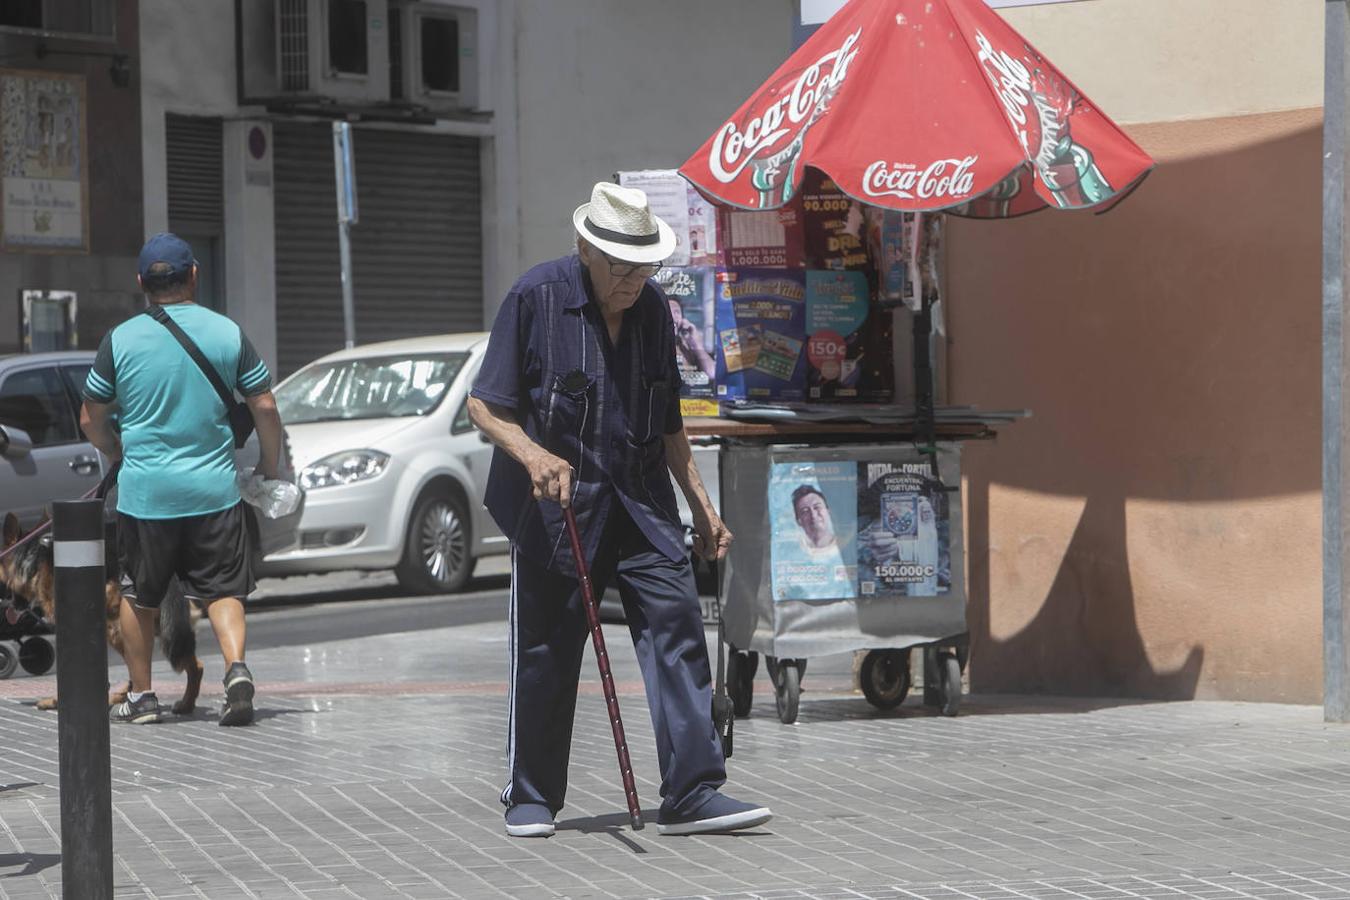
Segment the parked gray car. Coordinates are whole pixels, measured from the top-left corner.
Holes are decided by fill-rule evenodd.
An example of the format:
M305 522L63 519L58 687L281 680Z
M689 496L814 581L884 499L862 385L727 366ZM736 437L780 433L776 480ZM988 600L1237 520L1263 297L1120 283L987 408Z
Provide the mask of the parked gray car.
M81 390L95 353L74 351L0 356L0 514L15 512L24 531L37 525L52 500L75 499L96 487L106 470L107 460L85 439L78 426Z
M107 470L108 460L91 445L80 431L78 420L83 384L96 354L87 350L0 356L0 516L14 511L24 532L39 524L54 500L77 499L95 488ZM300 510L282 519L272 520L259 517L261 552L265 554L294 543L303 505ZM235 455L240 468L255 466L259 453L256 435Z

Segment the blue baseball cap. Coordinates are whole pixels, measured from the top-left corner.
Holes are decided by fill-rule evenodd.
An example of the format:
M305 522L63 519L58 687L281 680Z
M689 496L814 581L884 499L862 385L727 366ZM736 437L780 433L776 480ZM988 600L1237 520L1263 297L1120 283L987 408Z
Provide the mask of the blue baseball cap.
M188 272L197 263L192 250L186 242L172 233L164 232L155 235L148 239L140 252L138 270L142 278L148 275L150 267L158 262L171 266L171 272L164 273L175 275Z

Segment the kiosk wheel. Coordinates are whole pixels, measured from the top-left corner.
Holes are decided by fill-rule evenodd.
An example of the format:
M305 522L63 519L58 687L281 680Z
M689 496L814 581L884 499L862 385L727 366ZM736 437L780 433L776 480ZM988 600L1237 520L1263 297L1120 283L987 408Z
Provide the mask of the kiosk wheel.
M38 676L45 674L52 668L56 659L55 649L49 641L42 637L29 637L19 643L18 663L27 672L33 675Z
M758 654L752 651L748 652L732 651L727 660L726 689L732 700L735 717L747 717L751 710L753 699L753 687L759 659Z
M940 710L942 715L952 717L958 714L962 693L961 670L960 662L956 654L950 651L942 651L937 654L937 665L939 681Z
M14 672L18 665L19 660L15 652L5 645L0 644L0 679L9 678Z
M860 686L865 697L871 705L879 709L886 710L898 707L905 699L910 689L912 680L910 672L910 650L872 650L864 657L859 674Z
M800 694L800 679L803 667L799 665L800 660L790 659L776 659L772 657L766 657L766 664L774 684L776 705L779 718L783 724L793 724L798 718Z

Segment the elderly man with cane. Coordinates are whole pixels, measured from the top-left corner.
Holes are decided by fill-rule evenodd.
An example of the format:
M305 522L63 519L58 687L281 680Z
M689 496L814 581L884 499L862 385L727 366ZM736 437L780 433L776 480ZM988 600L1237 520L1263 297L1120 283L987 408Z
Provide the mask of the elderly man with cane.
M507 785L502 793L508 835L547 836L564 802L577 687L587 628L578 574L587 565L597 597L611 581L618 586L643 675L662 774L659 833L692 834L737 830L768 822L770 810L722 795L726 766L711 716L711 677L702 618L670 478L673 473L693 511L695 551L708 559L724 556L732 537L711 504L697 472L680 415L674 326L668 302L651 278L676 246L672 229L652 213L643 192L601 182L574 214L578 254L535 266L516 283L500 308L468 407L475 423L496 445L485 505L513 543L510 621L510 696ZM583 560L575 559L564 522L566 506L575 514Z

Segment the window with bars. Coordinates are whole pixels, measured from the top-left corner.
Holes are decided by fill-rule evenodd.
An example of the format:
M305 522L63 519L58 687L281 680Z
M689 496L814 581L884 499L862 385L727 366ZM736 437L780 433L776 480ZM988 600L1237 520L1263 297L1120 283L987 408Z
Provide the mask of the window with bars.
M308 47L308 31L309 23L308 0L277 0L277 21L279 74L282 91L305 91L309 89Z
M106 0L3 0L0 4L0 30L38 32L46 34L61 34L85 37L111 38L115 36L115 4Z

